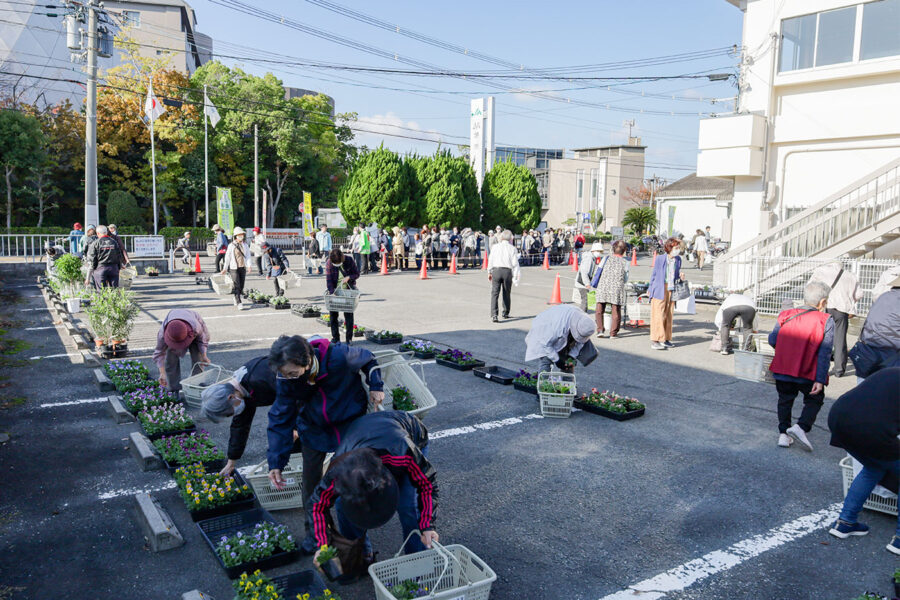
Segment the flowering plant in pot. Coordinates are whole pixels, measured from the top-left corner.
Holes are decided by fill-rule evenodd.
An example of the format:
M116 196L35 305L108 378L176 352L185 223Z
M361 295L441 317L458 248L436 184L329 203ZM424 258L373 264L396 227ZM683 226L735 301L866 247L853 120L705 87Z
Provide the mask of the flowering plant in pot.
M150 277L155 277L159 275L159 270L157 267L153 266L149 266L145 268L145 274L149 276Z
M435 345L428 341L416 339L411 339L400 345L399 350L402 351L412 351L416 357L423 358L430 358L434 356L436 351Z
M428 587L414 580L405 580L400 583L390 587L389 590L396 600L413 600L417 598L425 597L429 595L429 591Z
M574 383L566 382L543 381L539 387L539 392L545 394L566 395L570 395L575 393Z
M409 389L404 386L393 388L391 391L393 410L404 411L409 411L416 410L418 407L415 402L412 394Z
M337 548L326 545L324 545L319 548L314 561L317 569L331 581L333 581L342 575L342 570Z
M442 360L455 363L459 365L474 365L480 362L470 354L472 353L453 348L439 352L436 356Z
M270 578L257 569L251 574L243 573L233 584L236 594L233 600L341 600L340 596L329 589L325 589L318 593L321 588L316 576L316 583L311 584L308 578L302 577L303 573L292 576L282 577L275 579ZM298 587L291 586L291 579L298 576L303 583ZM282 589L283 585L289 589Z
M275 296L270 299L269 303L271 307L277 310L281 310L289 308L290 306L289 300L283 296Z
M366 334L366 339L381 344L401 343L403 337L402 333L388 330L379 330L377 331L371 331Z
M207 473L202 464L197 463L177 468L173 475L181 497L189 511L195 513L225 506L253 498L253 492L248 485L234 476L217 473Z
M63 298L77 298L84 279L82 271L82 261L76 256L72 254L66 254L56 260L53 267L56 279L59 283L60 291Z
M123 400L126 410L134 414L148 408L178 402L178 394L170 392L158 386L158 381L155 386L150 386L143 388L139 388L123 394Z
M180 403L168 403L159 405L147 407L137 414L137 418L148 437L154 439L164 435L194 429L195 425L191 417L185 411L184 405Z
M353 336L356 337L362 337L366 335L367 329L366 327L358 325L354 325L353 328Z
M519 389L526 388L525 391L529 391L536 392L537 384L537 375L525 370L519 370L518 374L513 380L514 385Z
M160 387L158 381L147 379L139 375L121 375L111 379L117 391L124 394L140 390L149 391Z
M198 462L203 463L224 459L224 453L218 449L210 439L208 432L201 430L196 432L164 437L153 442L155 448L169 465L185 465Z
M295 540L285 526L269 522L259 522L248 532L239 531L231 536L222 536L216 547L216 552L226 567L232 567L261 560L278 552L291 552L297 548Z
M590 394L585 394L575 401L575 405L580 409L621 421L641 416L645 411L645 405L634 398L606 390L601 392L596 388L592 388Z
M149 369L139 361L135 360L117 360L104 363L104 370L107 376L111 378L125 376L139 376L145 378L149 377Z

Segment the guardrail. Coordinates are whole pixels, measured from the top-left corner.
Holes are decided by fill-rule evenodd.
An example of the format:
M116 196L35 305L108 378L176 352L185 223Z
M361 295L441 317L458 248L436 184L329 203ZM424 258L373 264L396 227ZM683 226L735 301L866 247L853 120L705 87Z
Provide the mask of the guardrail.
M40 262L46 253L46 245L61 246L67 252L71 252L71 244L69 236L45 234L0 234L0 257L17 259L23 262ZM119 238L125 246L126 251L135 257L158 258L163 258L164 243L159 243L163 236L141 235L120 235Z

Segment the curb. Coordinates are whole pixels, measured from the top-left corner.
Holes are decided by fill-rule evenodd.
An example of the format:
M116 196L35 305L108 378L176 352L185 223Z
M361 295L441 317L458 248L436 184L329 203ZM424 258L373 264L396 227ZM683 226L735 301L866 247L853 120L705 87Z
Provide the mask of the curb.
M142 471L157 470L163 468L163 461L156 453L148 438L141 433L136 431L129 434L129 448L132 454L140 464Z
M108 399L107 407L110 414L114 421L118 424L131 423L135 422L135 418L124 407L119 396L110 396Z
M182 536L168 514L150 494L143 492L135 495L137 518L152 551L159 552L176 548L185 544Z

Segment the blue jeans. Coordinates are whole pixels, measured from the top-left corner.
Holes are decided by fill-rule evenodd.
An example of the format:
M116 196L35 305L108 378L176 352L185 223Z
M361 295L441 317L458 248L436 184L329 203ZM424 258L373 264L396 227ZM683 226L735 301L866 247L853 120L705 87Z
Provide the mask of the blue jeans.
M408 475L404 474L402 478L398 480L399 491L397 513L402 529L404 539L414 530L419 529L419 512L417 502L417 492ZM335 505L338 529L342 536L352 540L365 536L365 548L367 553L371 553L373 548L365 530L359 528L346 518L342 509L342 502L339 497ZM419 536L414 535L406 543L404 547L405 554L409 554L422 551L426 549ZM423 454L427 456L427 447L422 450Z
M861 472L856 476L848 490L839 519L850 524L857 523L858 514L875 487L889 471L900 472L900 459L895 461L874 459L861 455L850 455L863 465ZM895 535L900 536L900 515L898 515L898 521Z

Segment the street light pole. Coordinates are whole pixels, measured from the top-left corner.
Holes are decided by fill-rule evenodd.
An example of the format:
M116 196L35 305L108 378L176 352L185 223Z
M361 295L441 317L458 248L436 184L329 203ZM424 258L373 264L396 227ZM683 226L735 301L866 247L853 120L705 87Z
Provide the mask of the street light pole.
M258 212L259 196L258 149L258 126L254 122L254 217L253 219L254 227L258 227Z
M88 24L87 45L87 87L85 119L85 225L99 225L97 166L97 55L99 42L98 37L98 19L97 12L100 8L98 0L90 0L86 7Z

